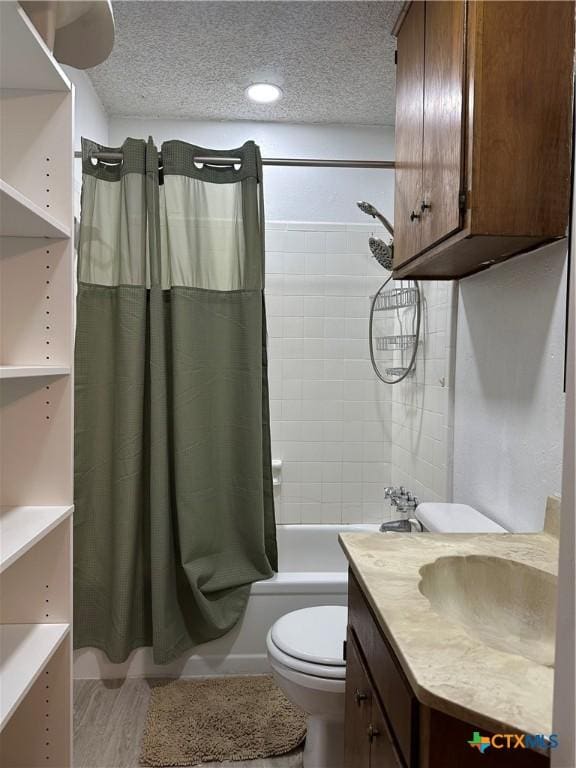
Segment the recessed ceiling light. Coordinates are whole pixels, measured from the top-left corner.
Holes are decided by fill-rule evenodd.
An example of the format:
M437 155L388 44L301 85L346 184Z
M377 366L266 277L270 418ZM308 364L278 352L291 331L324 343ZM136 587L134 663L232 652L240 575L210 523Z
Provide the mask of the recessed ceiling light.
M255 83L246 88L245 92L248 99L254 102L261 103L272 103L280 99L283 95L282 91L278 86L268 83Z

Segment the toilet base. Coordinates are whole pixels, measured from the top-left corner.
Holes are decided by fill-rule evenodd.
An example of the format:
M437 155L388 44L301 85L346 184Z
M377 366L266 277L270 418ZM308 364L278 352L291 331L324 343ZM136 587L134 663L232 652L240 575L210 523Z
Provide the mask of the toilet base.
M307 732L303 757L303 768L344 768L344 722L340 719L327 719L319 716L309 715L307 723Z

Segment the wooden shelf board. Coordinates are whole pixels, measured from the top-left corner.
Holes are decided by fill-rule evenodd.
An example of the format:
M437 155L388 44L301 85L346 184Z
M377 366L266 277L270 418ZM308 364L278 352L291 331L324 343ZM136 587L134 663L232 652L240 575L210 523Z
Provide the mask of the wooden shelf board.
M0 179L0 236L39 237L61 239L70 237L70 228L62 224L52 216L22 194L8 183Z
M2 624L0 628L0 676L2 683L0 690L0 730L2 730L41 672L70 630L70 624Z
M0 2L0 27L2 27L2 43L0 55L0 88L34 90L71 91L71 84L68 78L36 30L29 18L17 2Z
M72 369L68 366L48 365L0 365L0 380L4 379L25 378L56 376L70 375Z
M0 573L6 569L27 552L63 521L71 515L73 506L0 506Z

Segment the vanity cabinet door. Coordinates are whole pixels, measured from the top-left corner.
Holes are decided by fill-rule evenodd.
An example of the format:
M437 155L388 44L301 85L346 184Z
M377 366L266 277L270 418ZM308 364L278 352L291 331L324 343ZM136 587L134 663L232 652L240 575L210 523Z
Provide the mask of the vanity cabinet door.
M370 757L370 768L404 768L403 764L397 754L393 744L392 739L385 715L380 707L376 696L374 696L372 706L372 712L371 723L369 727L369 736L371 744Z
M369 728L371 724L372 700L373 696L370 682L364 669L353 635L349 628L346 649L346 683L345 706L345 768L370 768L370 747Z

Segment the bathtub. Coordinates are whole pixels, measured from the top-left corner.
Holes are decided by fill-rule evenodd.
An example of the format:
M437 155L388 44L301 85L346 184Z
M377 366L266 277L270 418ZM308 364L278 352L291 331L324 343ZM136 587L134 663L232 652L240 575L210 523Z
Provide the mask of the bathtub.
M191 653L168 665L155 665L149 648L136 649L124 664L111 664L103 653L94 649L84 649L74 652L74 675L75 679L139 677L192 677L201 675L256 674L269 671L266 655L265 640L268 629L281 616L290 611L315 605L332 604L345 605L347 600L347 562L337 540L339 533L357 531L376 532L378 525L280 525L277 530L279 557L279 572L271 579L253 584L245 613L239 623L226 636L196 647Z

